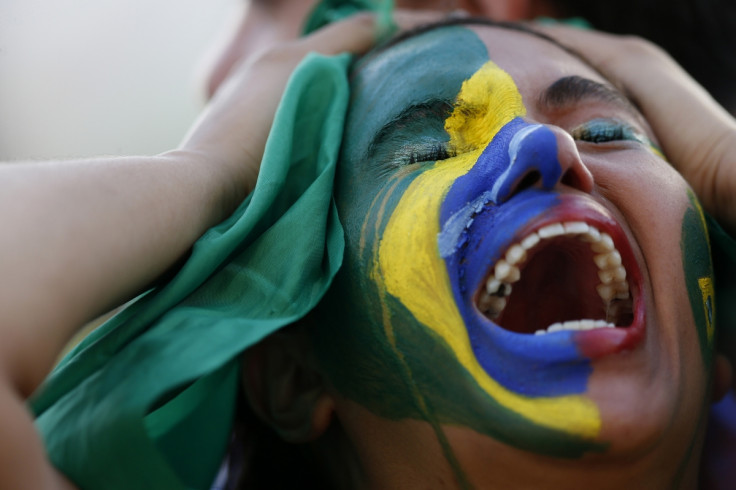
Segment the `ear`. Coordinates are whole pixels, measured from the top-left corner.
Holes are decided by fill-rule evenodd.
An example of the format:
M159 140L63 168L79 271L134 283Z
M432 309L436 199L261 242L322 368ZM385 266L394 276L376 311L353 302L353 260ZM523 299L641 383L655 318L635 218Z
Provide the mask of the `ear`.
M297 330L276 332L245 352L243 362L243 381L246 394L251 407L259 418L274 429L286 442L297 443L310 441L319 437L329 426L334 408L333 398L326 392L322 377L313 360L307 337Z
M731 387L733 381L734 383L732 365L728 358L722 354L717 353L714 360L712 387L712 401L715 403L721 400L731 388L736 389L736 382L733 387Z

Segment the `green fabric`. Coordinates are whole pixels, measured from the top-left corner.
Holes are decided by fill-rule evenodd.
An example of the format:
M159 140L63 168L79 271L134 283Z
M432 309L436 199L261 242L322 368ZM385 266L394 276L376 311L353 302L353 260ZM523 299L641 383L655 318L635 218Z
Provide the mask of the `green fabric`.
M346 73L351 57L344 55L332 58L310 55L293 74L278 110L266 148L256 189L229 219L208 231L194 246L190 257L173 279L139 298L135 303L92 333L60 363L31 403L52 463L83 489L164 489L209 488L225 452L230 435L238 385L238 354L270 333L303 317L320 300L340 266L345 242L332 197L332 185L349 95Z
M376 13L377 17L376 30L376 40L382 40L388 37L398 29L392 16L394 4L394 0L323 0L314 7L303 28L303 34L308 34L328 24L348 17L362 11L371 11Z
M590 30L594 27L585 19L581 17L571 17L560 19L545 16L535 17L534 22L538 23L542 25L549 25L553 26L562 24L567 26Z

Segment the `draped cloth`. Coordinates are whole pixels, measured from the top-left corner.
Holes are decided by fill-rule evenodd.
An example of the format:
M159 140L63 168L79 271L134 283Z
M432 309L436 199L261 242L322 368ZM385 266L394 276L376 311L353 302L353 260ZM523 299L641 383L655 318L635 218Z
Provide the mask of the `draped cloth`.
M137 488L176 489L209 487L222 460L231 430L239 377L238 354L276 330L300 319L318 303L340 266L344 247L343 233L332 197L332 185L349 95L346 73L351 56L324 57L310 54L290 78L268 139L256 188L229 219L209 230L196 242L187 261L173 278L141 296L136 302L90 334L60 362L31 404L52 463L82 488L126 489Z
M176 489L209 488L226 451L231 433L239 383L239 353L273 332L302 318L320 301L341 265L344 246L343 232L331 194L349 96L347 73L351 58L348 54L332 57L310 54L293 73L279 106L268 138L255 190L228 219L207 231L195 244L183 267L171 278L139 297L133 304L91 333L60 362L30 403L51 462L81 488L128 489L135 488ZM392 0L324 0L312 11L304 33L362 10L374 10L379 16L377 37L392 31Z

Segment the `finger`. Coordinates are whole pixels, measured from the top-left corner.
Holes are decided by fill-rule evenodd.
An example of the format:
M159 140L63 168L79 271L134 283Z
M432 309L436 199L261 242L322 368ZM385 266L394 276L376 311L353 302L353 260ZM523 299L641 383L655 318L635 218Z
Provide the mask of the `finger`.
M380 34L376 15L369 13L360 13L342 21L328 25L301 40L300 44L304 48L322 53L327 55L338 54L342 52L349 52L355 54L363 54L374 46ZM443 12L427 10L396 10L392 15L400 31L412 29L419 26L439 21L447 16Z
M453 15L458 16L458 13L450 13L434 10L413 10L402 9L394 11L394 20L401 31L413 29L420 26L437 22L448 17L448 15Z
M315 51L327 55L333 55L345 52L356 54L361 54L369 50L375 43L376 19L373 14L365 13L360 13L341 21L330 24L318 30L297 42L300 47L308 51Z

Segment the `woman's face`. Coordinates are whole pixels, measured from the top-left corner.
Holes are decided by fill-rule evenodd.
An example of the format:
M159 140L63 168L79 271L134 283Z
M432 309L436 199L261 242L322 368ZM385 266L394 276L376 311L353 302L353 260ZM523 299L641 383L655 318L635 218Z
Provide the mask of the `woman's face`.
M388 443L402 420L428 431L434 441L423 448L440 452L457 478L482 486L530 458L547 466L548 477L580 460L587 469L631 458L656 466L665 462L684 475L695 467L712 349L712 270L702 215L685 182L659 155L646 122L619 92L587 65L550 42L524 32L479 26L438 28L399 43L362 61L353 73L353 94L336 185L336 198L347 241L344 267L321 310L323 325L315 338L320 357L334 387L353 410L345 426L358 439L361 427L373 427L370 437Z

